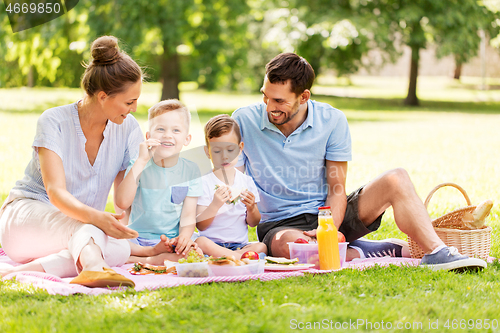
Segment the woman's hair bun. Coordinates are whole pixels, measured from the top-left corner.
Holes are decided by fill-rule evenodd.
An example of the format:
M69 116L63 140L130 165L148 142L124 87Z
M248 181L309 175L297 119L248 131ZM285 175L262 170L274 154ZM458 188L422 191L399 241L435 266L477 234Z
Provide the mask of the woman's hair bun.
M86 69L82 77L81 84L88 96L93 96L101 90L110 96L125 91L131 84L143 80L143 74L141 69L136 62L132 59L124 52L120 51L117 38L113 36L104 36L96 39L91 46L91 60L89 64L82 63Z
M118 41L116 37L112 36L103 36L96 39L92 44L91 48L91 52L93 60L92 63L97 66L110 65L114 64L120 59L122 55L120 50L118 46Z

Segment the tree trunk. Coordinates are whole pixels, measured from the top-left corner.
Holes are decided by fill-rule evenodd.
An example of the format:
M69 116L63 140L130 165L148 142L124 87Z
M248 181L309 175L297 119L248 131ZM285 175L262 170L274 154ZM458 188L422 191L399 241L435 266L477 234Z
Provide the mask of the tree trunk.
M34 79L34 66L32 65L31 64L27 75L27 86L31 88L33 88L35 84Z
M455 64L454 79L459 80L461 75L462 63L461 63L457 61L456 60Z
M411 56L410 75L408 93L407 97L404 101L404 105L415 106L419 106L419 101L416 93L417 85L418 70L419 62L419 53L420 47L415 45L411 46Z
M164 57L161 58L161 76L160 78L163 83L162 90L161 100L170 99L174 98L179 100L179 91L178 87L180 80L180 66L179 59L177 53L171 55L164 53Z

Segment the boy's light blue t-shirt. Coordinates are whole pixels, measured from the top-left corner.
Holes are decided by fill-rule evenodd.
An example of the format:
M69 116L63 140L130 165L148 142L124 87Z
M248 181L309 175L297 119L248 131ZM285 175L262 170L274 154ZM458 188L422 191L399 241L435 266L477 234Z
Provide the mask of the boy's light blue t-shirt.
M165 234L168 238L178 237L179 233L179 224L184 200L186 196L193 197L198 197L202 195L203 191L200 172L198 167L195 163L179 157L178 163L174 166L170 168L159 167L151 159L146 165L140 177L137 191L133 203L128 227L132 228L138 232L140 237L150 239L159 239L161 234ZM132 160L126 172L127 174L135 161L136 160Z
M261 200L258 205L262 218L261 223L283 220L305 213L318 214L318 207L325 205L328 189L325 164L326 160L335 161L351 161L351 138L347 120L342 112L325 103L309 100L307 118L294 132L287 137L273 124L269 121L265 103L261 102L244 107L235 111L232 116L239 124L244 145L242 159L238 165L245 165L247 174L252 177L259 190Z

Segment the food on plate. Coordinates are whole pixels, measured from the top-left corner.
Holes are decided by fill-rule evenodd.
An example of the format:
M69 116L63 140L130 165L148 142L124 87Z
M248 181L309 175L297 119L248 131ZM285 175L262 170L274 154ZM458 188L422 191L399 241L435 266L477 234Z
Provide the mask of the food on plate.
M222 186L229 187L229 188L231 192L231 198L225 202L227 203L225 204L235 204L241 199L240 194L245 190L241 188L236 188L225 185L216 185L215 188L215 190Z
M257 252L253 251L248 251L244 253L243 253L241 257L241 259L243 259L247 258L251 260L259 260L259 256Z
M187 263L194 263L207 261L207 259L203 256L199 254L196 250L192 249L191 249L186 258L182 258L178 260L178 263L182 264Z
M266 264L264 268L265 270L270 271L289 271L304 270L309 269L314 267L314 264L295 264L291 265L271 264Z
M298 263L299 259L297 258L289 259L281 257L274 257L266 256L266 264L271 264L288 265L292 265Z
M211 265L224 266L224 265L235 266L241 266L249 264L252 261L248 258L244 258L241 260L235 259L235 257L233 256L223 256L225 257L213 258L209 258L208 262L210 266Z
M308 244L309 242L306 240L302 238L297 238L294 243L304 244Z
M176 271L175 267L172 267L168 268L165 266L157 266L143 263L139 262L140 263L135 263L133 267L129 269L130 273L135 275L160 274L164 274L175 273Z
M300 263L298 258L289 259L281 257L273 257L267 256L266 259L265 269L273 271L282 271L299 270L308 269L315 266L313 263L309 263L305 264L304 263Z
M213 258L209 259L209 264L212 265L217 265L221 266L223 265L238 266L236 262L236 260L232 260L227 257L221 257L219 258Z

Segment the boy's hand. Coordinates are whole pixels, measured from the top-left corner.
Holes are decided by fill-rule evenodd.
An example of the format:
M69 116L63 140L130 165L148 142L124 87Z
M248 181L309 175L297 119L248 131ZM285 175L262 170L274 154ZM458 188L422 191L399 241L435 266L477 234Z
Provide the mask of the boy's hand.
M143 160L141 161L146 162L150 160L154 153L157 147L161 144L159 139L149 139L145 141L144 141L140 144L139 151L139 155L138 160Z
M217 189L214 194L214 197L213 201L217 206L222 207L222 206L226 201L231 199L231 192L230 187L229 187L225 185L220 185Z
M201 248L198 247L197 243L194 242L194 244L192 248L199 254L202 256L204 256L204 254Z
M196 250L198 249L198 245L189 238L182 235L179 235L179 236L170 240L170 245L175 246L175 252L180 255L187 255L191 247L192 247Z
M252 205L256 204L255 203L255 197L253 193L247 190L243 190L240 195L241 201L243 203L244 203L248 210Z

